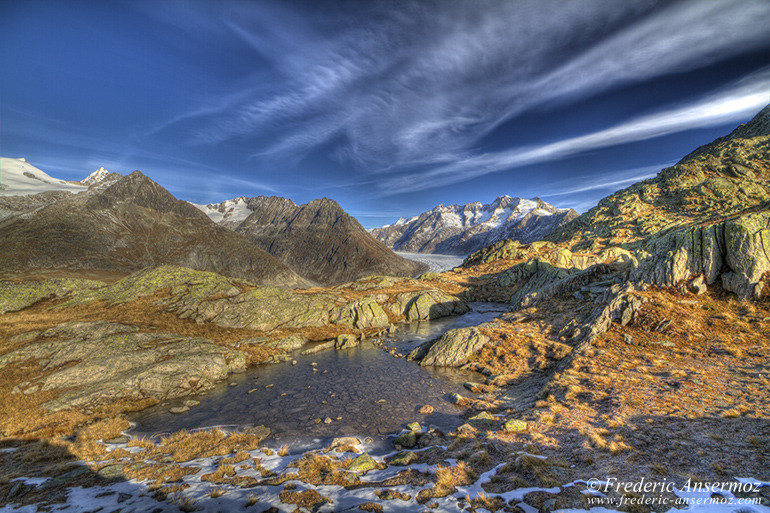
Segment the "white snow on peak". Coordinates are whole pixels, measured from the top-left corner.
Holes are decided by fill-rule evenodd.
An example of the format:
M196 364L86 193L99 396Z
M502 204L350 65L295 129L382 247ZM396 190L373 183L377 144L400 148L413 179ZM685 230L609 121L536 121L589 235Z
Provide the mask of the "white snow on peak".
M228 225L236 226L243 222L252 212L248 207L247 200L244 196L232 199L216 204L212 204L202 205L193 203L191 204L203 212L213 221L218 224L222 224L224 222Z
M84 179L80 183L87 185L92 185L100 182L106 178L110 173L110 172L103 167L101 167L90 174Z
M6 196L17 195L30 195L48 191L66 191L77 193L87 190L87 186L51 177L46 173L30 164L23 158L8 158L0 157L0 195Z

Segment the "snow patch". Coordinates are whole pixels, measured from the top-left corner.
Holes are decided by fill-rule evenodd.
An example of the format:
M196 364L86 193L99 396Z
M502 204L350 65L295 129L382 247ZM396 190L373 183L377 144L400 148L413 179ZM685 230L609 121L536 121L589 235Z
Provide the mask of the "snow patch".
M0 194L7 196L36 194L49 191L65 191L76 193L86 191L89 187L51 177L46 173L30 164L23 159L5 158L0 156Z

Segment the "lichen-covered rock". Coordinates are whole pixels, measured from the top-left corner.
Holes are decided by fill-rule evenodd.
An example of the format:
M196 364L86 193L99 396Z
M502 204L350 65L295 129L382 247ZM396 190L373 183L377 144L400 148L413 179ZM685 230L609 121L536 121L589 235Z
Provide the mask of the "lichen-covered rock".
M428 347L419 347L408 356L412 359L420 359L420 366L434 366L457 367L464 365L473 354L481 349L490 340L477 327L450 330L438 339L430 342Z
M356 336L351 334L340 334L336 339L334 344L335 348L341 350L356 347L361 343Z
M401 451L396 453L385 458L385 462L389 465L394 466L406 466L411 464L418 460L418 455L411 451Z
M105 399L114 400L122 397L163 399L177 397L209 388L232 372L245 371L246 358L243 353L223 347L203 338L190 338L160 333L140 333L136 327L103 321L93 322L68 322L43 332L37 342L33 342L0 358L0 368L10 363L34 359L45 362L43 368L53 372L39 380L40 390L67 389L62 395L43 405L53 411L80 406Z
M283 352L290 352L299 349L305 345L308 341L307 339L299 335L293 335L279 339L270 341L264 343L265 346L277 349Z
M276 287L259 287L230 298L222 298L207 300L200 303L190 317L200 322L210 321L220 326L230 328L244 328L265 331L281 328L299 328L324 326L329 323L329 311L341 301L338 297L328 294L303 294Z
M0 281L0 314L22 310L46 298L62 298L71 294L75 291L83 291L102 286L101 282L91 280L73 279L63 278L65 279L50 279L41 281L27 280L18 283L11 281Z
M367 296L359 299L347 304L334 309L330 314L329 319L332 322L347 325L358 329L375 328L383 328L388 326L390 322L387 314L374 297Z
M710 285L720 279L724 288L743 298L757 296L757 288L765 274L770 271L770 209L747 214L725 222L673 231L651 241L645 246L646 256L631 276L632 280L663 286L675 286L700 274L704 276L706 284Z
M213 272L199 271L183 267L168 265L163 266L147 268L132 274L112 284L98 288L78 291L73 298L62 306L69 307L92 301L105 301L111 304L119 304L134 300L141 297L152 295L167 288L171 297L164 302L175 304L181 302L185 305L194 305L205 299L214 296L231 296L236 295L240 292L232 280ZM181 309L183 305L177 305Z
M430 289L426 291L402 293L396 296L396 308L400 310L398 313L403 314L408 321L425 320L430 320L453 315L463 314L468 312L469 308L464 302L455 296L450 295L442 291Z
M361 474L364 474L369 471L374 469L378 466L376 461L367 453L364 453L354 459L353 460L348 470Z
M393 443L397 445L402 447L411 448L417 445L417 433L411 430L404 432L397 436Z

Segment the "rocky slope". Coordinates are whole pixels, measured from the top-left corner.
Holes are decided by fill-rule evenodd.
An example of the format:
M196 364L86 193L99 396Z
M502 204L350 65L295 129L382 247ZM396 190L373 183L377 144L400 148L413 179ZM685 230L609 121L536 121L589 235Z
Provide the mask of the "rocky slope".
M350 216L333 200L326 198L315 200L303 205L298 205L286 198L261 196L254 198L239 198L218 204L198 207L220 225L230 228L283 262L299 274L319 283L336 284L357 279L363 276L378 274L397 276L413 276L421 271L424 265L399 257L383 244L374 239L355 219Z
M601 200L596 207L549 235L548 239L573 250L597 250L619 246L633 251L638 263L632 274L633 281L664 286L677 286L687 281L701 280L709 286L719 280L724 288L744 298L763 296L766 275L770 270L770 105L748 123L737 128L731 133L697 149L674 166L663 170L654 178L641 182Z
M668 230L727 220L751 210L766 210L770 204L770 105L748 123L740 126L731 133L697 149L672 167L664 169L654 178L637 183L601 200L597 206L547 236L548 240L567 244L576 248L611 246L641 247L649 238Z
M308 284L284 265L237 234L218 226L190 204L176 199L166 190L136 170L128 176L94 185L88 192L63 197L41 208L0 221L0 269L4 274L57 269L90 269L129 273L150 265L175 264L202 270L214 271L230 276L262 283L293 286Z
M537 198L530 200L500 196L494 202L485 205L478 202L462 205L440 206L407 220L401 219L395 224L372 230L373 236L395 250L428 253L466 255L500 240L513 239L525 243L541 239L558 227L578 216L573 209L559 209Z

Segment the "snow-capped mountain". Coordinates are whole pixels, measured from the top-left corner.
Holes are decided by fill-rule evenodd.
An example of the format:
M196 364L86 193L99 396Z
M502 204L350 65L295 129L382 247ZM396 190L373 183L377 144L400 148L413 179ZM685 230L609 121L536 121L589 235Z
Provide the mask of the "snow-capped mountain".
M431 210L409 219L399 219L396 223L372 230L372 235L395 250L428 253L466 255L502 239L514 239L524 243L541 239L556 228L578 216L573 209L559 209L537 198L529 200L503 195L490 204L474 202L463 205L438 206Z
M79 182L90 187L90 188L97 187L102 190L124 176L115 172L111 172L102 167L101 167L90 174L84 179Z
M0 196L23 196L37 194L50 191L63 191L77 193L87 190L86 186L80 185L75 182L70 182L52 177L46 173L30 164L23 158L6 158L0 157Z
M216 223L227 228L234 230L250 215L256 207L255 204L256 198L241 197L236 198L224 201L220 203L203 205L193 203L193 205L210 217Z

